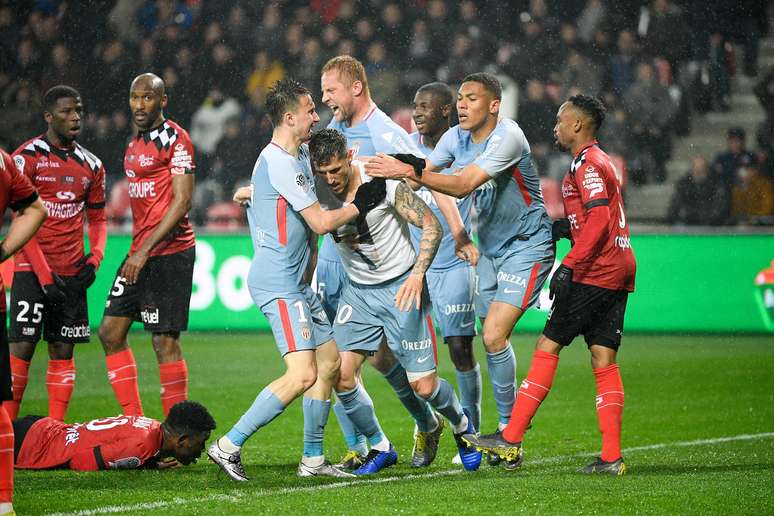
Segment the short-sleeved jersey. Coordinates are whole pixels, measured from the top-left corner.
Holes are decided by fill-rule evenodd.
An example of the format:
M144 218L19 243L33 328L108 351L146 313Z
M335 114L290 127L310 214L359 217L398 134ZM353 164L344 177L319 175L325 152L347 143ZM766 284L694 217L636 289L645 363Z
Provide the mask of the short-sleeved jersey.
M317 202L314 179L312 174L308 148L305 144L300 147L298 157L293 156L276 143L271 141L261 152L253 170L251 182L253 190L251 202L247 210L248 220L254 248L254 256L248 276L248 286L265 291L284 293L301 292L304 277L310 255L309 239L312 232L300 212Z
M573 269L573 280L577 282L614 290L634 291L636 265L618 179L613 165L608 155L600 149L595 141L581 149L574 159L562 183L563 204L570 224L572 238L575 243L583 231L589 210L600 205L608 206L610 214L607 230L603 241L591 249L582 250L575 245L565 259L566 263Z
M22 209L38 199L38 194L29 179L23 172L22 168L17 166L17 163L4 151L0 148L0 216L2 216L9 207L15 211ZM0 276L0 313L6 313L6 298L2 278Z
M172 120L165 120L160 126L146 131L141 131L130 142L125 153L124 166L129 185L129 194L133 220L133 237L130 253L135 252L160 223L173 199L172 178L177 175L192 174L195 168L193 145L187 132ZM151 256L173 254L195 246L194 234L187 213L178 224L151 252Z
M351 127L334 119L329 123L328 128L336 129L345 136L348 148L353 158L360 156L373 156L378 152L389 153L408 153L424 157L414 141L404 129L397 124L385 113L374 104L364 119ZM330 237L326 236L317 258L336 262L339 258Z
M364 219L360 217L340 227L331 234L340 255L342 264L349 278L358 284L374 285L399 277L415 264L416 255L410 239L407 221L399 216L395 208L395 193L400 181L386 180L386 196L383 202L368 213ZM336 197L324 181L318 181L317 188L321 206L327 210L339 209L346 204ZM360 162L352 161L364 184L372 179L366 175Z
M13 154L14 163L31 181L37 189L41 199L48 211L48 216L35 236L52 271L62 275L75 275L80 268L78 263L84 255L84 223L86 219L86 209L105 209L105 170L100 159L76 142L68 149L54 146L44 134L24 142ZM33 268L23 249L15 258L15 271L29 271Z
M443 229L443 236L436 255L429 269L432 272L441 272L458 267L467 266L468 263L458 258L455 253L455 241L451 234L447 220L441 212L430 190L424 186L415 192L431 209L438 219ZM461 199L456 199L456 204L466 231L470 234L471 226L472 195L469 195ZM422 135L417 132L410 135L423 155L430 155L433 151L423 143ZM409 225L413 245L417 251L422 232L420 228ZM453 174L454 169L447 168L441 172Z
M163 436L159 421L140 416L120 416L94 420L86 423L67 424L48 417L36 421L27 432L16 460L15 467L19 469L47 469L66 465L69 469L87 471L110 469L131 469L139 467L159 453Z
M460 169L470 164L475 164L485 171L492 179L477 188L473 195L478 217L478 233L480 250L485 256L498 257L514 247L518 240L530 239L551 240L551 221L546 212L537 173L531 159L530 147L522 130L514 120L504 118L499 120L495 128L484 141L477 143L473 141L470 132L457 126L450 128L442 137L428 159L435 166L453 166Z

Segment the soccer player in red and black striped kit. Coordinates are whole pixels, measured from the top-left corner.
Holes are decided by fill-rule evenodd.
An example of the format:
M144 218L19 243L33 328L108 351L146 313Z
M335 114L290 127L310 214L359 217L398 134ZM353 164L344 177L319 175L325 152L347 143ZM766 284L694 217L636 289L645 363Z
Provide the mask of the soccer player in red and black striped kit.
M17 168L9 155L0 148L0 217L9 206L16 212L5 239L0 244L0 263L22 248L35 233L46 218L46 209L39 199L34 187L27 177ZM6 315L5 294L1 277L0 280L0 347L0 515L14 514L12 502L13 488L14 434L11 420L4 407L6 402L12 399L11 392L11 375L8 343L6 331Z
M562 183L563 202L567 218L563 225L556 223L554 230L571 238L573 246L556 271L550 283L550 293L554 302L542 335L538 340L529 372L519 389L509 424L501 434L481 435L466 435L465 439L482 450L490 451L510 460L523 460L522 438L531 420L551 388L562 348L570 344L576 336L583 335L591 354L591 362L597 385L596 406L602 439L601 457L579 471L587 473L625 474L626 468L621 453L620 435L625 394L615 357L621 341L627 297L634 289L636 264L630 241L620 188L615 169L608 155L599 148L596 135L605 117L605 108L597 98L578 94L569 99L559 108L554 133L558 145L573 154L574 160Z
M98 332L105 352L109 381L125 415L144 415L138 389L136 363L127 340L128 331L134 321L143 321L145 330L152 333L152 344L159 363L162 407L166 416L174 404L187 398L188 374L180 343L180 333L187 329L195 254L195 238L188 216L194 185L194 149L188 133L176 123L165 118L163 111L168 101L163 80L154 74L146 73L135 78L131 84L129 104L138 133L129 143L125 154L124 167L128 182L133 221L133 238L129 253L119 268L107 299L104 316Z
M86 291L94 281L105 250L107 235L107 226L105 214L105 170L100 160L77 142L81 127L82 101L78 91L68 86L58 84L44 94L44 115L48 128L46 132L23 143L13 154L14 163L32 181L50 214L41 229L16 257L11 297L9 336L13 379L13 401L8 403L9 416L15 420L27 383L29 367L38 341L41 337L47 341L49 357L46 379L49 417L63 422L73 392L76 372L73 352L75 343L89 343L90 337ZM88 220L89 254L84 254L84 224Z

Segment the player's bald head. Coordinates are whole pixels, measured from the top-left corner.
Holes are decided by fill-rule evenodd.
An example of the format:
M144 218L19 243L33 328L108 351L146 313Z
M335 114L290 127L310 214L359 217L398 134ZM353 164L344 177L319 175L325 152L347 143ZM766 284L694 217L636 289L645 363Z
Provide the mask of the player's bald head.
M165 85L163 80L158 76L152 73L143 73L145 74L138 75L132 82L130 90L152 91L156 94L163 97L165 94Z

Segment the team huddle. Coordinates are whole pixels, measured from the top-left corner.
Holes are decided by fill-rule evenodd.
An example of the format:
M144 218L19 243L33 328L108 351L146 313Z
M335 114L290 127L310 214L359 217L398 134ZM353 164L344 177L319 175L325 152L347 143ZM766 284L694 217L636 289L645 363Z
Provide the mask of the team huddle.
M567 218L554 222L547 215L526 136L515 121L498 116L502 89L496 77L481 72L465 77L456 95L443 83L426 84L415 93L413 114L417 132L409 134L373 103L362 63L349 56L337 56L321 72L322 101L334 114L327 129L312 131L319 119L310 89L288 78L278 81L266 96L266 110L274 127L272 140L260 153L249 184L233 196L246 209L254 255L246 283L253 300L269 322L287 371L264 387L241 418L207 448L207 454L232 480L247 481L240 450L248 438L281 414L292 401L303 396L304 444L297 475L346 477L373 474L398 462L398 453L378 421L380 400L370 398L360 372L366 360L384 376L415 423L411 466L428 467L435 458L444 430L452 433L458 454L454 460L470 471L478 469L485 454L488 464L516 470L523 460L522 438L552 383L561 349L582 334L589 348L597 386L597 408L603 444L600 457L581 471L621 475L627 470L619 451L624 392L616 362L628 293L634 290L635 262L615 168L594 138L605 117L601 101L584 95L573 96L560 107L554 132L558 144L575 157L561 187ZM10 358L0 356L3 431L13 419L16 441L9 448L0 443L0 465L6 465L5 447L18 468L70 467L76 469L159 467L195 461L216 424L205 408L187 400L188 374L179 339L187 324L196 242L187 216L193 191L194 149L186 131L163 115L167 100L162 79L145 73L132 82L129 105L139 133L129 142L124 161L133 217L133 242L109 292L98 335L105 351L109 379L123 415L76 425L63 424L75 379L74 346L90 340L85 292L94 281L106 248L105 171L99 159L77 143L82 105L78 92L66 86L53 87L44 97L47 132L24 143L3 165L9 205L19 213L1 250L3 260L23 246L16 256L10 306ZM516 391L516 358L509 338L524 312L536 304L553 267L557 239L570 238L574 246L550 279L552 306L525 380ZM134 320L150 331L159 366L165 422L144 418L137 383L137 367L126 337ZM49 417L18 417L34 349L42 337L48 344ZM499 423L491 434L481 434L482 375L472 350L477 318L481 321L487 368ZM336 465L325 458L323 436L332 403L349 451ZM449 349L459 392L437 372L436 325ZM87 221L89 252L82 244ZM454 107L460 124L450 126Z

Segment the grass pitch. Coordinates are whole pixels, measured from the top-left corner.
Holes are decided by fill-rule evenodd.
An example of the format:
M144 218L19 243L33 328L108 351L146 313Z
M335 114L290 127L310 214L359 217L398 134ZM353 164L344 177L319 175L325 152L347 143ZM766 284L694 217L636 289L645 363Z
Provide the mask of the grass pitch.
M252 482L235 484L204 458L197 464L171 471L129 471L78 473L68 471L16 472L15 506L19 514L64 513L88 514L161 512L165 514L249 514L264 513L369 514L654 513L774 513L774 339L769 336L727 336L627 335L619 354L626 397L622 446L630 474L621 478L581 476L574 471L592 460L601 446L594 407L595 387L587 350L580 339L562 354L555 384L525 440L526 459L521 469L512 473L483 465L477 473L467 473L449 463L456 450L451 435L444 435L438 458L430 468L409 468L413 424L383 379L368 367L364 377L384 429L396 445L400 464L372 477L345 481L333 479L298 479L294 472L301 454L302 418L300 403L296 402L279 418L253 436L244 449L243 460ZM190 397L207 405L219 425L214 436L227 432L265 384L282 372L282 363L269 334L186 334L183 342L190 373ZM78 380L67 420L81 421L118 414L118 407L108 383L102 351L96 343L77 347ZM141 395L147 416L161 418L157 365L146 333L130 336L139 369ZM45 347L41 345L33 364L21 414L46 414ZM513 339L517 354L519 380L525 376L536 336L520 334ZM326 454L335 461L345 450L335 418L331 413L326 438ZM484 375L483 431L495 429L496 417L488 379ZM451 381L455 377L445 349L439 349L441 374ZM484 359L482 345L476 340L478 358Z

